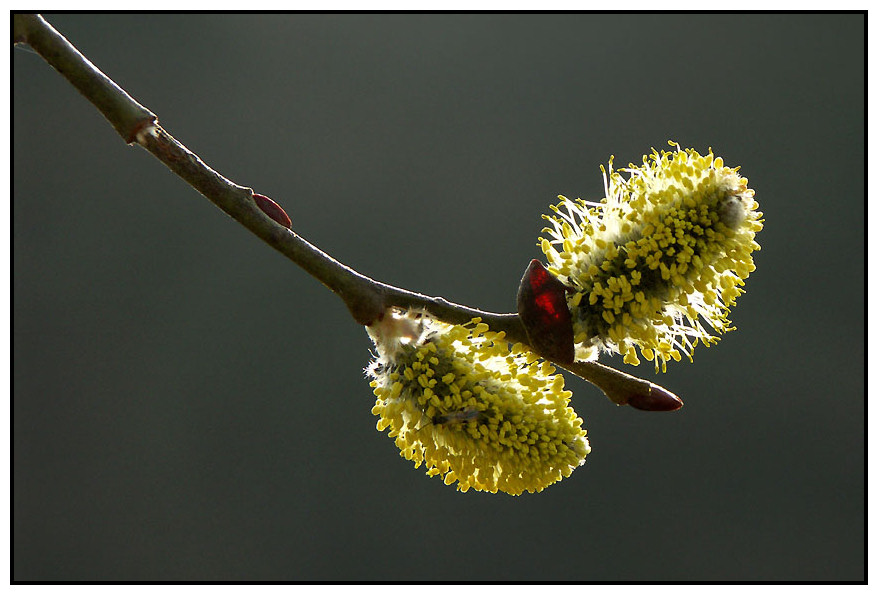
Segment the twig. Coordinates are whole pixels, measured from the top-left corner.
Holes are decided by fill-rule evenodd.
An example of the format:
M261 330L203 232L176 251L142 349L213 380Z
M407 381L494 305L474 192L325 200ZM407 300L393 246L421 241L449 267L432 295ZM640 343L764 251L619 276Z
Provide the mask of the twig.
M531 346L519 315L487 312L450 302L440 297L431 297L375 281L339 262L267 214L255 201L252 189L235 184L211 168L163 129L154 114L135 100L98 69L39 15L17 14L13 18L13 42L29 45L97 107L125 141L143 147L227 214L321 282L343 300L357 323L369 326L391 307L424 309L436 318L451 324L462 324L478 316L494 331L503 331L509 341ZM616 404L648 405L658 399L661 405L650 410L676 409L683 403L661 387L594 362L576 362L562 367L596 385ZM679 405L671 407L671 400Z

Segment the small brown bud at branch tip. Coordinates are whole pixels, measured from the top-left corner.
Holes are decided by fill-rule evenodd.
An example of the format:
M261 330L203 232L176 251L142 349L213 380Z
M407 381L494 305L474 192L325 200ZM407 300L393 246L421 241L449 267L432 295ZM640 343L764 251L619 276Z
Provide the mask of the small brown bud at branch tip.
M680 409L683 405L682 400L672 393L657 385L650 383L649 387L644 391L634 393L627 399L627 405L639 410L650 411L674 411Z

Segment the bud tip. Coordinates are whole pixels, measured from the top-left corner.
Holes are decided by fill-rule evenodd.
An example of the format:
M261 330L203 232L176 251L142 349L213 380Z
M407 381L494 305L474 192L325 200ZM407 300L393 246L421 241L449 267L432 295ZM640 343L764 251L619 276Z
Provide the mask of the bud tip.
M672 393L657 385L651 383L646 392L632 394L626 404L636 409L647 411L675 411L680 409L683 405L682 400Z

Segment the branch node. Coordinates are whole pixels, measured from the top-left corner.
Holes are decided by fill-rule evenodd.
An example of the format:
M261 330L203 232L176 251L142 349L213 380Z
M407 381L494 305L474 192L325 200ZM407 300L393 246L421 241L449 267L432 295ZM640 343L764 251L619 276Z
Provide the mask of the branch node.
M147 135L155 135L158 123L156 116L150 115L135 123L130 132L125 138L127 144L138 144L142 146L144 145L144 137Z
M370 326L383 317L386 310L384 292L358 292L351 294L341 291L337 294L342 298L355 321L362 326Z

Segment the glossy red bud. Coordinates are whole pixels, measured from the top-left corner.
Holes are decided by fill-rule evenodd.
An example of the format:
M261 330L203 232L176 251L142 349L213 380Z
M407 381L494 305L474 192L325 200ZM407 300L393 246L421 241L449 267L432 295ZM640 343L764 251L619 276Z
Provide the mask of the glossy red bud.
M291 221L289 217L282 208L273 200L263 195L254 193L253 198L256 204L266 215L279 224L288 229L291 229Z
M538 260L533 259L521 279L517 299L518 313L533 348L538 354L562 364L574 362L574 350L572 318L566 299L567 287L551 274Z

